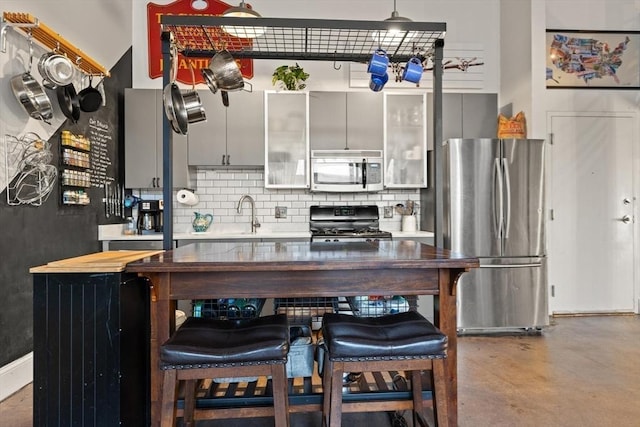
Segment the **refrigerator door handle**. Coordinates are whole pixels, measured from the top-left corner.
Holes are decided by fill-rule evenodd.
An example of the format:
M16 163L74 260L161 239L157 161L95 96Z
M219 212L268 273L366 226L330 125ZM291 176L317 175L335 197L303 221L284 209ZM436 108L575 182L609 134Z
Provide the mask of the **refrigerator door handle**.
M504 181L506 189L506 220L504 230L504 237L505 239L509 237L510 224L511 210L511 200L510 179L510 175L508 162L506 158L502 158L502 166L504 177Z
M504 212L503 211L503 175L500 169L500 161L497 157L494 160L494 195L497 195L498 206L496 210L496 201L494 200L493 208L494 212L494 219L497 232L499 237L502 237L503 231ZM497 190L496 187L495 182L497 182Z
M496 264L480 265L479 268L522 268L541 267L543 263L537 262L539 263L534 263L512 264L502 264L498 265Z

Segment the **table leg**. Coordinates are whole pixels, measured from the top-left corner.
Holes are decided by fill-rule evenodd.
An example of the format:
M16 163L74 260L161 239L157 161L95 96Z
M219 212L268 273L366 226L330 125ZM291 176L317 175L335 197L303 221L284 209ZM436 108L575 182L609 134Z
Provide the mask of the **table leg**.
M449 425L457 426L457 336L456 299L455 288L459 272L445 269L439 269L439 282L440 294L435 298L439 301L435 304L436 309L435 318L437 325L448 337L447 364L447 369L446 376L447 380L448 400L447 404Z
M150 351L151 423L151 427L159 427L160 423L162 399L162 390L163 374L160 368L159 355L159 346L169 338L171 332L175 327L175 304L169 299L170 289L170 276L167 272L166 274L154 274L150 276L152 285L151 292L150 315Z

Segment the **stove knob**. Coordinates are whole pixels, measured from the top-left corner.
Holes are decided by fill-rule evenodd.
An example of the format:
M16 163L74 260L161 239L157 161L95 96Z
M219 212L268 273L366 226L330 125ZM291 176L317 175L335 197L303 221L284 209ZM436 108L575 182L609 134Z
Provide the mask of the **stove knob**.
M339 238L338 240L337 238L332 241L334 242L339 242Z

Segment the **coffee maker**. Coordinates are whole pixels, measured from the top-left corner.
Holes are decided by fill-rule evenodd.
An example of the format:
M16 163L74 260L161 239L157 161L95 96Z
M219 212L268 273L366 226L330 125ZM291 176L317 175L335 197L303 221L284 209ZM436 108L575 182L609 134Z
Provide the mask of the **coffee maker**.
M141 200L138 205L138 234L150 234L162 232L162 212L160 208L160 204L158 200Z

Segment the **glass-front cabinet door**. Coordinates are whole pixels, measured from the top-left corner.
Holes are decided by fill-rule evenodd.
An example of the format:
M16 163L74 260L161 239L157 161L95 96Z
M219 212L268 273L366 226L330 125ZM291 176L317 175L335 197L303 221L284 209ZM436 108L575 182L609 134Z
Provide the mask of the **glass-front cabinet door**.
M278 92L265 90L265 188L309 188L309 163L308 159L309 145L309 101L308 92L284 91Z
M427 145L426 106L426 93L412 94L389 93L384 92L384 159L385 167L384 180L386 188L423 188L427 186L427 163L426 159Z

